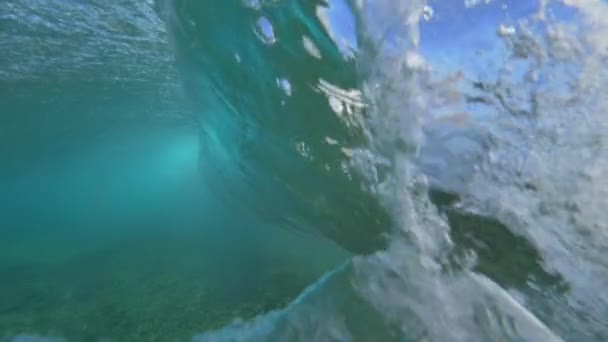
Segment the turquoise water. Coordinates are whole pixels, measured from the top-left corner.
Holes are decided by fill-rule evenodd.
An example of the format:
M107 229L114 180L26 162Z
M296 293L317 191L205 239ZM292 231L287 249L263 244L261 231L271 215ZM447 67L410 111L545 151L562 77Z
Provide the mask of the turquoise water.
M319 1L289 0L205 1L174 0L105 2L96 0L63 1L7 0L0 4L0 246L0 341L602 341L608 339L608 297L603 290L608 283L606 195L608 130L604 122L608 24L603 3L591 1Z

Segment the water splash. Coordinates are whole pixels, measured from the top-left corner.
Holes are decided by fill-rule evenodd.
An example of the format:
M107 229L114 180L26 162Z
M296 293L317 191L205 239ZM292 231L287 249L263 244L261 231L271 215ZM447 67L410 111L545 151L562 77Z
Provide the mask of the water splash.
M607 10L594 2L570 4L582 13L574 19L593 24L571 26L553 15L564 7L557 2L539 4L539 10L517 21L516 27L496 25L496 40L503 37L502 60L495 74L478 74L470 69L459 70L450 83L436 77L435 67L419 47L423 37L417 21L426 13L424 2L357 1L360 36L365 43L362 58L365 62L364 104L351 114L364 130L370 144L350 147L351 166L368 179L372 191L395 220L386 249L364 257L356 257L347 265L322 279L287 308L247 323L238 323L221 331L200 336L199 340L257 340L283 338L294 340L365 340L372 336L377 340L483 341L496 340L559 341L558 334L569 339L601 339L607 328L600 323L608 305L598 292L605 284L605 265L600 259L604 238L602 202L605 161L603 110L605 101L598 91L606 80L603 40L596 32L606 32L601 19L589 15ZM528 239L540 252L546 268L563 276L569 290L558 293L567 300L529 290L542 285L531 277L523 288L505 288L475 271L476 253L472 250L455 260L456 249L449 224L428 197L429 184L457 193L461 199L450 210L497 218L509 230ZM432 167L433 154L451 168ZM365 334L356 328L359 320L369 322ZM450 117L449 111L459 111L462 103L467 113ZM464 167L464 172L452 169L452 165ZM441 6L434 14L441 16Z

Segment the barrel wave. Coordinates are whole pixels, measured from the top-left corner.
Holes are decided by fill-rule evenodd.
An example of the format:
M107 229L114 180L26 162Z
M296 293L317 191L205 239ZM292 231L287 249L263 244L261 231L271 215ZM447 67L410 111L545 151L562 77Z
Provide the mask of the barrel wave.
M193 1L189 0L117 1L111 5L97 0L60 1L10 0L0 3L0 107L0 221L0 340L15 341L538 341L603 341L608 339L608 259L604 256L608 243L608 140L605 90L608 85L608 4L592 0L485 1L295 0Z

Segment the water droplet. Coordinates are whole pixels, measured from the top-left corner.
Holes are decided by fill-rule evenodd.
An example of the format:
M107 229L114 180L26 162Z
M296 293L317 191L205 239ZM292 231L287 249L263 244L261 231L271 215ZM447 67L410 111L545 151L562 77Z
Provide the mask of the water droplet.
M304 47L309 54L316 58L320 59L321 55L320 51L311 39L306 36L303 36L303 43Z
M434 13L434 11L431 6L426 5L423 9L423 17L425 21L429 21L432 17Z
M503 24L501 24L498 29L498 35L502 37L510 36L515 34L515 28L511 26L507 26Z
M296 143L296 149L298 153L299 154L303 157L308 159L312 159L312 157L310 153L310 149L309 148L304 142L301 141Z
M255 31L259 38L265 43L270 45L276 43L276 38L274 32L273 27L270 21L265 17L260 17L256 23Z

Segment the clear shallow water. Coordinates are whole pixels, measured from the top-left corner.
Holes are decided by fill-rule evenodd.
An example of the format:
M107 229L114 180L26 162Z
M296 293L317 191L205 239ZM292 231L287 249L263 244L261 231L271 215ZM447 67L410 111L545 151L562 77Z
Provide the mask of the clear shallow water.
M0 231L0 335L7 339L128 340L276 341L511 341L606 340L608 299L601 290L607 285L605 194L607 164L604 111L606 42L605 3L589 1L510 2L374 1L318 3L314 1L120 2L111 8L97 1L59 2L52 8L36 1L14 0L0 4L2 56L0 60L1 112Z

